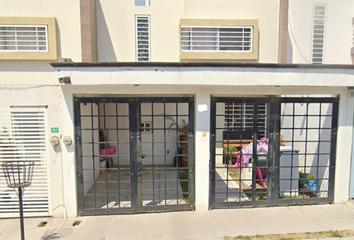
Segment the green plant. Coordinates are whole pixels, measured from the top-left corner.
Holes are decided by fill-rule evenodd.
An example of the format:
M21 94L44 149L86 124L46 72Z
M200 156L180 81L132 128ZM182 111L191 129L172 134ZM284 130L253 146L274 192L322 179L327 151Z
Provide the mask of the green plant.
M224 148L224 152L229 158L230 159L236 159L237 157L237 151L238 151L237 147L233 146L227 146L225 147Z
M331 231L333 230L329 231L330 236L333 238L342 238L343 236L341 234L340 235L338 231Z
M171 122L169 126L168 127L169 131L170 131L176 130L181 134L179 135L188 136L189 129L189 125L187 121L184 119L179 123L177 123L175 118L172 118L172 116L167 116L166 119L169 119Z
M189 184L189 178L188 173L179 173L180 184L182 189L182 193L184 201L187 203L189 202L189 188L188 190Z
M313 174L309 174L305 177L309 180L316 180L316 176Z
M238 151L237 147L233 146L228 146L224 147L224 149L225 153L230 154L230 153L234 153Z

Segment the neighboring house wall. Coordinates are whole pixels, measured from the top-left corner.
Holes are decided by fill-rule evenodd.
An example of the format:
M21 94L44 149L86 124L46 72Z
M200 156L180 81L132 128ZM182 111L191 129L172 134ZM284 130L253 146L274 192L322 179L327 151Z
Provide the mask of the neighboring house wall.
M299 0L295 1L290 1L289 12L289 31L290 43L289 41L291 51L288 51L290 63L311 63L312 55L313 23L313 9L315 5L326 5L325 27L324 48L324 53L323 64L352 64L351 49L353 45L353 31L352 22L354 7L354 1L350 0L351 1L311 0Z
M63 175L62 166L65 165L69 165L69 159L62 158L62 152L64 147L59 146L57 147L51 147L49 140L51 136L58 136L62 140L61 138L64 133L62 127L62 119L61 110L59 106L60 98L60 88L57 86L47 86L39 87L34 85L12 86L8 86L2 85L0 91L1 99L6 99L6 101L2 101L2 106L39 106L46 107L47 118L46 127L47 125L46 133L45 150L48 154L44 156L42 161L48 163L48 191L50 196L49 209L50 213L56 216L65 216L63 201L64 201L63 184L63 178L67 178L66 174ZM51 127L59 127L59 133L51 133Z
M18 0L12 1L4 1L0 2L0 15L2 18L9 17L14 17L18 18L27 17L47 17L56 19L57 28L58 58L69 58L76 62L81 62L81 43L80 20L80 8L78 1L67 0L59 1L50 1L36 0L32 1ZM0 61L0 74L1 84L53 84L57 83L54 78L52 67L48 64L54 60L46 61L34 61L31 59L22 59L14 61L8 61L4 60ZM30 24L30 22L26 22L26 24Z

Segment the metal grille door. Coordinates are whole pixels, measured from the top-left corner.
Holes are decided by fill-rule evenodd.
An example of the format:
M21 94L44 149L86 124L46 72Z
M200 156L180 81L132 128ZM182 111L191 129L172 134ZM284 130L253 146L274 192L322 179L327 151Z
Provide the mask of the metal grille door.
M193 99L186 98L75 98L75 104L76 148L77 158L79 215L134 213L156 211L189 210L194 208L194 177L193 173L194 165L193 148Z
M23 204L25 216L46 216L50 215L50 191L48 181L49 173L47 152L46 145L46 109L39 107L0 107L0 163L7 161L35 161L32 185L25 190L23 198ZM18 217L18 198L14 190L7 187L5 178L1 169L0 174L0 217Z
M334 199L334 182L338 109L338 98L213 98L211 106L211 193L210 200L211 208L220 208L234 206L263 206L332 203Z
M141 182L142 204L142 209L146 211L153 210L190 210L194 208L194 176L193 171L194 167L193 146L193 99L185 98L166 98L162 99L142 99L140 104L141 114L141 128L139 132L141 133L141 150L142 156L139 163L140 173Z
M337 123L338 115L338 98L301 98L286 98L281 100L280 125L281 140L280 153L280 158L276 160L276 164L279 168L279 181L275 188L277 196L277 204L286 204L290 201L292 204L321 203L331 203L334 199L334 188L336 144Z
M211 198L210 200L212 208L225 207L232 205L248 206L253 205L265 205L270 193L268 185L269 159L270 154L268 142L265 142L260 145L258 141L270 136L273 130L269 122L271 119L268 114L269 110L269 99L249 99L215 98L212 100L211 123L212 127L211 134L212 171L211 176ZM257 145L257 149L252 147Z

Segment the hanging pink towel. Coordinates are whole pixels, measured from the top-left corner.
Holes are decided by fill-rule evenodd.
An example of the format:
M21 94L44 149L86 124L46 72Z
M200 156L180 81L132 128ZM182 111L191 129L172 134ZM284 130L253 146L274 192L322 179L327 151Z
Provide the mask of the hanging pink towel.
M101 156L105 156L110 157L116 153L116 146L109 146L111 147L105 148L100 149L100 154Z
M235 165L235 167L242 167L243 165L243 157L241 153L242 152L237 152L237 161Z
M261 170L260 168L257 168L256 173L257 179L261 180L258 182L264 189L266 187L265 183L264 183L262 175Z

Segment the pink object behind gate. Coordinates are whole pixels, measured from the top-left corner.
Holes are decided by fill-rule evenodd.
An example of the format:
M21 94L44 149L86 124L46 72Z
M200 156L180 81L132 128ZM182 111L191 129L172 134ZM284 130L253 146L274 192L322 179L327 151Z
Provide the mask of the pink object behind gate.
M116 146L109 146L111 147L105 148L100 149L100 154L101 156L105 156L110 157L116 153Z

